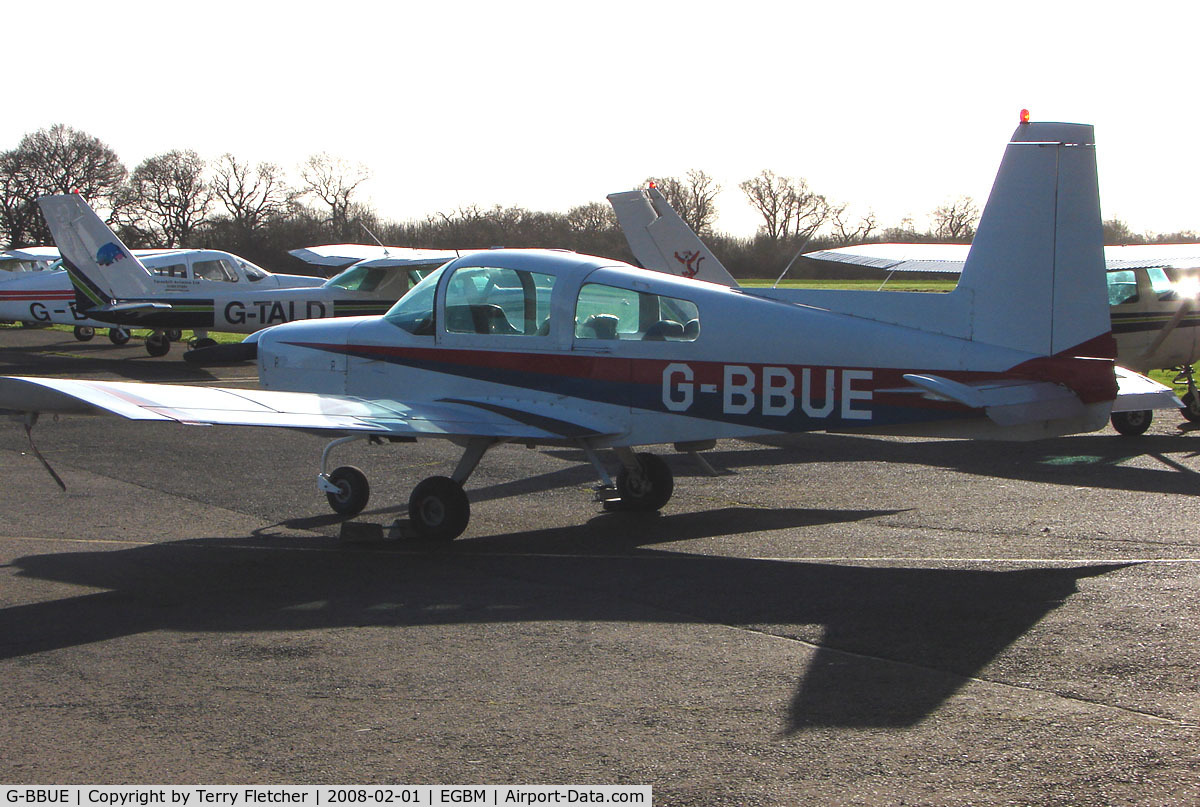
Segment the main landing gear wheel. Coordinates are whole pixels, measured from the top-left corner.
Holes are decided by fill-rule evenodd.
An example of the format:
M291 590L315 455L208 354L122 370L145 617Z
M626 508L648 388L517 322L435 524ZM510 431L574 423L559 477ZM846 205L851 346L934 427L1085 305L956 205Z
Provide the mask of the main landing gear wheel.
M449 477L435 476L423 480L414 488L409 501L409 518L415 532L423 539L448 542L459 536L466 529L470 516L470 507L468 499L461 485Z
M1185 405L1181 412L1185 419L1191 422L1200 422L1200 396L1188 391L1180 399Z
M338 492L326 492L330 507L338 514L349 518L355 516L364 509L369 499L370 491L368 480L361 470L353 466L340 466L329 473L327 478L329 482L338 488Z
M145 341L145 346L147 351L150 356L157 357L165 355L170 351L170 342L166 335L161 333L156 333L147 337Z
M634 510L648 512L660 510L669 500L673 492L673 475L667 463L658 455L647 453L638 453L636 457L641 470L640 474L631 473L628 468L623 466L615 482L622 507Z
M118 346L122 346L129 342L131 338L131 334L129 330L124 328L110 328L108 332L108 337L111 343Z
M90 341L95 335L95 328L87 326L75 326L73 332L75 338L79 341Z
M1118 412L1112 413L1110 418L1113 428L1119 433L1126 436L1137 436L1146 432L1152 421L1152 410L1137 410L1136 411Z
M179 342L182 338L182 329L166 329L163 333L167 340L171 342Z

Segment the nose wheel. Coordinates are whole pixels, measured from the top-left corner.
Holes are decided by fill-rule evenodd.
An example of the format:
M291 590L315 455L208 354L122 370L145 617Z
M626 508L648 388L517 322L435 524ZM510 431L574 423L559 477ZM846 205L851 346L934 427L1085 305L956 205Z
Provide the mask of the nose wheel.
M451 477L437 476L426 478L414 488L409 500L409 518L413 531L421 538L432 541L450 541L461 535L468 525L470 517L470 505L463 486L484 454L497 441L490 439L477 438L468 441L461 459ZM369 438L358 435L336 439L325 447L321 461L322 470L318 477L318 488L325 493L331 509L340 516L351 518L365 509L370 493L369 483L361 470L353 466L341 466L325 473L330 452L335 447L352 441Z
M367 478L361 470L353 466L342 466L335 469L323 478L333 489L325 488L327 499L334 512L349 518L355 516L364 509L369 499L370 489Z

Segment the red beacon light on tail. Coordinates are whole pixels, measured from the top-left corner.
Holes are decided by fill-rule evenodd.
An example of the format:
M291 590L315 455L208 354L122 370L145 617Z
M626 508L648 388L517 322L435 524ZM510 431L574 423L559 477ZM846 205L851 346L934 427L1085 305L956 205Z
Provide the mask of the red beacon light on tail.
M1020 112L1020 124L1030 124L1030 111L1027 109L1022 109Z

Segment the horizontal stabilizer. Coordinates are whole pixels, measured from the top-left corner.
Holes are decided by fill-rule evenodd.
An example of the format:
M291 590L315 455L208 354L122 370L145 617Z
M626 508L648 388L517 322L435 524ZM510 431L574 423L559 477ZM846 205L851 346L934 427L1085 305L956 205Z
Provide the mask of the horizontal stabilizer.
M935 375L919 374L906 374L903 378L935 398L955 402L972 408L983 409L991 420L1002 426L1013 426L1028 423L1079 417L1085 414L1085 406L1076 394L1062 385L1044 381L1005 380L990 382L963 383Z
M1118 395L1111 411L1120 412L1180 408L1184 405L1171 388L1136 372L1117 366L1116 373L1118 384Z

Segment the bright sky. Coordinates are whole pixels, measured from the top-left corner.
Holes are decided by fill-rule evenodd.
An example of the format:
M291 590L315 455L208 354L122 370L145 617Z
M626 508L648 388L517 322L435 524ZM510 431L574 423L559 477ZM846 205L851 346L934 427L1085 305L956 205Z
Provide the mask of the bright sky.
M600 3L408 1L107 3L17 2L5 11L10 73L8 107L0 122L0 148L13 148L26 133L60 122L98 136L131 168L150 155L187 147L210 159L230 151L243 160L274 162L291 171L317 151L365 164L372 173L361 192L382 217L405 221L470 204L499 204L560 211L639 185L645 178L704 170L721 184L719 229L750 236L759 222L736 185L764 169L807 179L813 189L860 212L873 208L884 227L911 215L921 227L932 208L963 194L985 201L1000 157L1023 106L1037 119L1082 122L1096 125L1103 215L1142 231L1200 230L1196 61L1200 14L1197 4L1040 2L755 2L717 3L604 0ZM27 59L12 59L23 36Z

